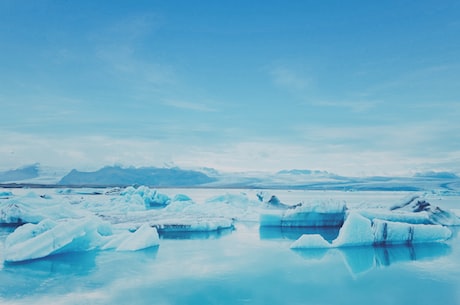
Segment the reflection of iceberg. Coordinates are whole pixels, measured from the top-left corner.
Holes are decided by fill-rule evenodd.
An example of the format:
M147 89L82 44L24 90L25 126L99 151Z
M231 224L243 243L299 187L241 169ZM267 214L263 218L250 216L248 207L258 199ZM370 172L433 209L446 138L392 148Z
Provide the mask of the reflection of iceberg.
M4 265L0 273L0 300L16 300L20 297L29 296L33 298L32 304L53 304L61 302L38 302L35 298L45 295L61 294L66 292L71 293L75 291L93 291L101 287L109 287L111 281L121 278L130 278L135 274L141 274L146 271L144 267L156 259L159 247L152 247L147 249L134 252L106 252L94 251L66 253L47 257L41 259ZM64 304L94 304L90 301L73 297L73 302L64 302Z
M448 239L452 236L452 232L447 228L440 225L434 225L412 224L387 221L378 219L370 220L354 212L349 214L344 224L340 230L338 237L330 243L326 242L319 242L320 235L303 235L291 245L291 248L346 247L355 246L382 245L407 244L418 243L427 243L444 241Z
M336 254L340 254L343 258L346 265L352 274L357 275L382 266L386 267L399 262L422 261L428 261L437 259L443 256L448 256L451 252L451 247L445 243L426 243L422 244L384 246L373 246L349 247L330 249L326 248L320 249L292 249L302 257L309 260L315 260L322 259L327 253Z
M259 234L261 239L286 239L295 240L299 238L305 234L317 234L326 240L330 242L337 238L339 231L339 227L291 227L261 226L259 229Z
M184 239L216 239L221 237L227 235L231 234L234 229L233 226L229 228L223 228L218 230L208 231L180 231L182 232L176 231L159 231L159 235L160 239L175 239L179 240Z
M419 244L406 245L402 245L387 247L374 247L376 255L376 263L379 265L388 266L394 263L401 261L427 261L437 259L438 257L445 256L451 253L451 248L448 244L444 243L421 243Z

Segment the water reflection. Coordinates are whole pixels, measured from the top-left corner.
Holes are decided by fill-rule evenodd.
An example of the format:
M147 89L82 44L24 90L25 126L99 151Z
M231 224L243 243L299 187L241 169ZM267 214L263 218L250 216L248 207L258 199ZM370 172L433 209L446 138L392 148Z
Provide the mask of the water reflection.
M221 229L213 231L169 231L159 230L159 235L161 239L175 239L179 240L190 239L217 239L230 234L234 231L234 228L224 228L226 229Z
M139 267L155 259L158 251L158 247L152 247L147 249L133 252L93 251L69 253L51 256L40 259L17 263L6 263L0 271L0 301L2 298L21 297L35 295L58 293L67 293L71 291L78 290L92 289L105 286L109 280L125 276L124 272L135 272L134 268L120 268L120 266L135 266ZM108 273L112 277L107 277Z
M443 243L424 243L422 244L402 245L374 247L370 246L364 247L349 247L329 249L292 249L299 255L304 258L309 260L314 259L321 260L328 252L341 253L347 267L353 275L357 275L379 267L387 267L395 263L401 262L434 260L452 253L450 245Z
M322 236L326 241L331 241L337 238L340 228L340 227L275 227L260 227L259 230L260 239L283 239L296 240L304 234L318 234Z

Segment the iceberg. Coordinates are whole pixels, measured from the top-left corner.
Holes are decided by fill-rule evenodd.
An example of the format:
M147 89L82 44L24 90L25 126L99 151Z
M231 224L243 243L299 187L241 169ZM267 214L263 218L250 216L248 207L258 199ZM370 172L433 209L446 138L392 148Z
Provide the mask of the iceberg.
M57 221L49 219L45 219L37 224L25 224L19 227L5 239L5 245L4 262L9 263L18 262L37 259L59 254L74 252L84 252L94 250L103 250L114 249L117 251L135 251L159 245L159 237L156 229L147 224L142 225L134 232L125 231L114 234L111 224L94 217L80 219L64 219Z
M351 212L348 216L341 229L340 229L338 237L333 241L332 240L332 245L336 247L353 246L359 246L372 245L374 240L374 235L372 231L372 224L370 220L364 217L357 213Z
M327 248L331 247L331 244L324 239L320 234L303 234L302 236L293 243L291 244L291 248L293 249L306 248L318 249L323 248Z
M302 205L302 203L300 203L293 205L289 205L281 202L279 198L275 195L273 195L266 191L261 191L256 194L257 197L259 201L264 203L265 204L267 208L284 209L288 209L295 208L298 206Z
M390 221L401 222L413 224L434 224L430 220L429 215L425 212L416 213L408 211L401 210L397 210L393 211L381 208L370 208L366 209L362 209L356 210L359 214L371 220L376 219L380 219Z
M25 196L12 198L0 203L0 223L5 224L12 224L19 225L27 223L38 223L47 218L57 220L63 218L80 218L86 215L91 215L85 211L73 209L70 204L61 202L54 200L49 196L44 195L40 196L32 192Z
M122 196L124 196L126 201L130 201L133 196L139 196L142 200L147 208L164 207L170 204L171 200L167 195L159 193L157 190L153 190L146 186L140 186L137 188L132 187L128 187L119 194Z
M460 225L460 218L453 212L448 210L442 209L439 207L431 205L430 203L423 199L418 199L423 196L417 195L412 195L401 202L394 205L389 209L392 211L408 211L415 215L423 214L427 222L434 224L438 224L448 226L456 226Z
M407 223L393 222L376 219L373 222L374 245L381 245L407 244L418 243L428 243L444 241L448 239L452 236L452 232L446 227L439 225L408 224Z
M159 236L156 228L150 226L150 225L146 223L141 226L133 233L129 232L125 232L122 234L115 235L110 238L108 242L101 247L102 250L110 249L114 249L117 251L136 251L160 245L159 244Z
M8 199L13 196L13 193L9 191L0 191L0 199Z
M183 217L175 219L173 218L156 221L157 222L150 224L155 227L156 227L159 233L182 232L200 232L217 231L227 229L232 229L234 225L232 220L224 217L197 217L199 218L191 217Z
M4 258L5 262L16 262L35 259L57 254L69 252L88 251L99 247L103 242L102 236L106 234L110 234L110 229L103 223L96 218L91 219L68 219L57 221L46 219L37 224L26 224L19 227L12 233L7 238L5 242L5 253Z
M346 203L342 201L327 200L323 201L308 203L302 203L294 208L285 210L281 212L273 210L260 214L260 226L273 226L296 227L340 227L344 222L347 209Z
M315 234L309 235L303 235L290 246L294 249L299 248L330 248L341 247L364 246L373 246L406 244L425 243L442 242L448 240L452 235L452 231L445 227L440 225L412 224L376 219L372 221L365 217L355 212L351 212L340 230L337 238L330 243L325 240L319 235ZM321 237L325 242L320 241Z

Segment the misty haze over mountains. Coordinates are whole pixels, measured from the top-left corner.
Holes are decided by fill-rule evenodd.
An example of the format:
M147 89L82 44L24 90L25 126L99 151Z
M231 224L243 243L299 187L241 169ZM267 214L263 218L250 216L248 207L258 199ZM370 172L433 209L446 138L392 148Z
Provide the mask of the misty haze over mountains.
M460 191L460 177L454 173L448 172L431 172L417 173L410 177L385 177L381 176L367 177L346 177L325 171L302 169L283 170L275 173L259 172L223 173L211 168L202 168L193 170L174 167L169 168L147 167L136 167L106 166L96 171L86 172L74 169L69 172L58 171L41 165L37 163L15 169L0 171L0 183L4 186L50 186L73 187L106 187L115 186L146 185L154 187L204 187L227 188L269 188L356 191L360 190L425 191L430 190L453 191Z

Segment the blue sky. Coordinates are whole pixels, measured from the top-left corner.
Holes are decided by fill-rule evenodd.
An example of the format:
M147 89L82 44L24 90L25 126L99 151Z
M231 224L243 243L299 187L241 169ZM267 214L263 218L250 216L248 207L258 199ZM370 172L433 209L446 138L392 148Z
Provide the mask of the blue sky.
M456 1L124 1L0 1L0 170L37 162L47 166L93 170L106 165L210 167L225 171L274 171L293 168L319 169L347 175L404 175L427 170L443 170L460 172L460 2Z

